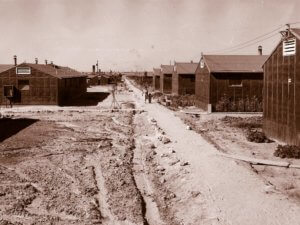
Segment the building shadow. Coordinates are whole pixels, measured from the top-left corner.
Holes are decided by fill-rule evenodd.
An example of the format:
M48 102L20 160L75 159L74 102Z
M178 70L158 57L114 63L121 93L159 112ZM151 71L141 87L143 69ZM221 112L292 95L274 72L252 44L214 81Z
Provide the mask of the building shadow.
M0 142L1 142L10 137L16 134L22 130L33 124L39 120L34 119L30 119L24 118L18 119L4 118L0 118Z
M97 106L99 102L101 102L105 100L110 94L111 93L105 92L88 92L84 95L76 98L70 99L63 104L63 106Z

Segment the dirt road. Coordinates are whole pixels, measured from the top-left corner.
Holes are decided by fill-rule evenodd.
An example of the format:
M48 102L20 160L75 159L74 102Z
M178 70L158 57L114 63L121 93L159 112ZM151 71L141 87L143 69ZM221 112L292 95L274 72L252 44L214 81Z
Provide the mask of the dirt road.
M169 143L169 148L175 151L179 160L189 163L189 175L185 176L183 180L175 179L170 185L178 198L185 198L188 191L193 192L200 192L201 200L200 204L191 206L188 210L184 210L184 206L178 204L174 207L175 215L187 224L293 224L299 224L300 218L300 209L299 204L290 199L285 195L276 192L270 184L266 183L255 173L244 165L240 165L235 161L217 156L218 151L210 144L205 141L201 136L193 131L186 129L186 125L171 111L160 105L156 104L143 104L140 91L134 87L131 86L139 102L148 113L150 117L154 118L157 122L158 126L164 130L173 143ZM170 169L166 161L162 165L169 169L171 174L172 166ZM195 218L199 218L198 222Z

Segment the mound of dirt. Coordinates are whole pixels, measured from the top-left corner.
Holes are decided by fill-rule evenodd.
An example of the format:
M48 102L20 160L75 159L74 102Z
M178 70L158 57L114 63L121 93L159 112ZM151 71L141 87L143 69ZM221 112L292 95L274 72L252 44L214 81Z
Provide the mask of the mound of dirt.
M121 106L122 109L134 109L135 108L135 104L130 102L125 102L127 103L122 103Z
M263 119L261 116L245 117L246 118L238 117L226 116L220 120L231 127L235 127L243 129L247 129L262 128Z

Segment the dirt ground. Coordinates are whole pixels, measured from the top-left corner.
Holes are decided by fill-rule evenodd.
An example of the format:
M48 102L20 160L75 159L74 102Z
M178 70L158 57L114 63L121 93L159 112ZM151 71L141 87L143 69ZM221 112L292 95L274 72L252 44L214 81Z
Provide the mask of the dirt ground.
M132 162L134 151L133 126L134 113L132 109L113 112L107 107L98 108L94 107L70 107L62 108L51 106L38 107L34 106L11 109L6 109L5 116L13 115L13 119L1 119L1 127L16 127L20 130L12 130L10 138L6 136L0 145L0 224L144 224L143 207L141 195L135 184L132 167ZM25 120L33 123L23 125ZM127 105L123 102L123 109ZM9 133L4 131L3 135Z
M287 162L293 164L300 165L300 159L283 159L276 157L273 155L278 145L284 144L272 139L270 143L255 143L247 140L247 133L250 129L260 131L262 131L262 114L231 114L219 113L211 114L189 115L182 113L177 113L178 116L188 125L204 137L209 142L213 144L219 151L231 154L259 159L263 159L283 162ZM246 164L246 166L250 165L252 170L268 182L272 187L272 189L285 194L300 204L300 169L279 167L271 166Z
M234 164L215 155L214 146L228 144L221 151L231 152L241 151L255 157L271 157L271 152L259 154L265 147L274 148L277 143L259 144L255 148L248 142L249 147L239 147L245 145L243 134L236 134L240 144L222 135L234 135L239 132L225 124L220 126L219 119L204 117L187 119L203 129L212 129L205 132L205 141L200 135L186 129L184 124L168 110L157 104L144 104L143 96L127 82L128 86L124 84L118 88L116 96L120 109L111 110L112 100L111 94L96 106L72 106L68 107L46 106L26 106L0 110L4 119L0 119L0 225L60 224L149 225L245 224L259 224L263 221L267 224L296 224L299 206L297 198L283 192L279 184L286 185L288 190L298 189L298 170L292 176L287 168L285 172L288 179L284 178L283 168L250 167L244 164ZM275 195L274 191L267 195L262 189L266 183L262 178L272 183L280 193ZM111 86L89 88L89 92L110 92ZM261 210L272 206L273 211ZM218 125L211 125L211 120L217 121ZM216 140L209 136L216 133ZM287 182L294 179L292 186Z
M159 130L156 124L150 121L146 112L135 107L133 95L123 85L117 95L118 103L121 109L111 110L111 95L97 106L89 107L24 106L10 109L2 108L2 114L5 118L0 120L2 142L0 144L0 224L88 224L129 225L148 224L152 225L169 224L180 224L174 217L169 207L175 197L170 190L162 185L161 176L165 173L160 168L154 156L161 157L154 151L158 146L165 148L162 138L158 139L158 136L163 137L163 131ZM89 91L109 91L111 87L95 87Z

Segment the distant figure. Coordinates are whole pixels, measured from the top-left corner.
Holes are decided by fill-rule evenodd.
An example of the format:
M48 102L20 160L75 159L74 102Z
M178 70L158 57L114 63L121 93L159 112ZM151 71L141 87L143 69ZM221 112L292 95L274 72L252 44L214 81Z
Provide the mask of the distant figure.
M147 102L149 93L148 94L148 90L146 88L145 95L145 104Z
M149 92L148 97L149 103L151 103L152 98L152 94L150 93Z

